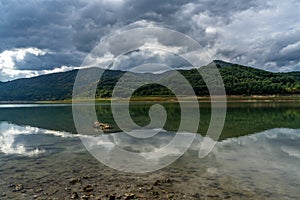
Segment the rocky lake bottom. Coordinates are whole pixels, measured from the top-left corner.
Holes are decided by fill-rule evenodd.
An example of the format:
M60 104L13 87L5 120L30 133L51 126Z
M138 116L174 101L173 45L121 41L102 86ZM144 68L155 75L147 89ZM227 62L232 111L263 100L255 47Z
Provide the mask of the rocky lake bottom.
M224 128L225 134L222 139L218 141L213 150L205 158L199 158L199 146L204 137L199 134L189 133L176 133L183 138L190 136L195 137L193 143L185 153L169 165L160 169L145 173L130 173L114 169L97 160L84 145L79 134L74 134L71 124L70 108L66 106L50 107L41 106L34 108L28 106L28 108L2 108L0 114L0 199L101 199L105 200L122 199L252 199L299 199L300 177L300 146L299 107L273 107L229 108L227 115L227 121ZM133 152L146 151L154 151L166 145L174 136L174 132L164 130L154 138L145 142L140 142L127 136L122 132L106 134L117 146ZM145 157L140 163L146 165L152 162L161 162L170 155L175 155L182 147L178 145L166 152L165 156L150 158ZM107 161L112 157L115 147L104 143L101 134L95 142L102 147L95 152L107 152ZM116 158L125 168L129 166L133 168L141 166L135 166L125 157L120 156ZM107 112L102 106L100 111ZM93 140L93 136L84 136Z

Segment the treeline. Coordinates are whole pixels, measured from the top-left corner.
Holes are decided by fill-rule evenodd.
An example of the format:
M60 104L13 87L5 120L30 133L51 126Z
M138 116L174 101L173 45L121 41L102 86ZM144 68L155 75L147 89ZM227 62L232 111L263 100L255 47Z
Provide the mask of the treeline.
M224 63L219 60L216 64L222 77L225 86L226 94L231 95L279 95L300 94L300 72L279 73L275 73L253 68L235 64ZM208 95L209 93L206 84L197 69L192 69L188 70L178 70L189 82L193 88L196 95ZM173 95L172 91L163 86L156 84L148 84L137 89L134 93L135 96L168 96ZM98 84L98 97L110 97L115 84L117 80L113 78L105 79L105 85ZM177 80L167 77L169 82L175 81ZM177 87L181 87L179 83Z
M214 61L218 68L223 79L227 95L281 95L300 94L300 72L279 73L275 73L235 64L227 63L220 61ZM44 75L38 77L23 79L0 83L0 101L32 101L55 100L72 99L73 86L78 70L73 71ZM95 97L102 98L111 97L114 88L116 84L125 72L121 71L106 70L98 83L97 91ZM208 95L208 90L206 84L196 69L178 70L189 82L193 88L196 95ZM162 85L154 84L146 84L136 90L133 94L135 96L169 96L173 95L172 91ZM177 82L176 76L172 76L172 72L166 72L162 74L141 74L131 73L131 76L135 77L134 81L141 81L147 78L154 79L158 78L163 82L172 85L180 91L185 91L181 84ZM131 86L130 80L122 82L122 91L125 96L130 94L129 89ZM210 67L210 65L204 67Z

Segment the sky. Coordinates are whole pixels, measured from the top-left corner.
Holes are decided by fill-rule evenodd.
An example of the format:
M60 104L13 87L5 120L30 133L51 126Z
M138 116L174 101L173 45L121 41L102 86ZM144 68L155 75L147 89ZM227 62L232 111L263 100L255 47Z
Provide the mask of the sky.
M114 0L92 0L88 1L78 0L0 0L0 81L7 81L19 78L29 77L79 68L84 59L95 46L105 37L129 28L154 26L172 29L185 34L196 40L212 58L245 65L276 72L300 71L300 0L250 0L246 1L242 0L229 1L219 0ZM135 51L131 57L141 58ZM127 62L132 58L126 55ZM160 55L158 59L167 60Z

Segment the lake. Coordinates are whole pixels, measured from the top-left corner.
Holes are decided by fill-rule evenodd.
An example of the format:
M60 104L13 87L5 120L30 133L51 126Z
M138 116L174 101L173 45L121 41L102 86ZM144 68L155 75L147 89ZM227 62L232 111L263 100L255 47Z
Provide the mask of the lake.
M200 103L200 121L197 133L191 133L188 129L178 134L183 139L187 137L195 137L191 146L181 157L171 164L159 170L146 173L128 173L109 168L97 160L87 151L80 138L92 138L96 135L88 135L84 136L76 131L72 113L72 104L0 104L0 191L1 199L68 199L72 198L93 199L300 199L300 104L296 102L274 102L238 103L228 103L226 119L224 128L219 138L212 138L218 142L213 150L204 158L199 158L199 145L204 138L211 118L210 107L208 103ZM149 139L143 138L134 138L121 131L114 120L109 103L96 104L96 112L99 121L110 124L111 128L105 135L115 146L104 145L96 151L107 152L113 152L115 147L121 148L134 152L148 152L153 151L166 145L172 140L181 120L179 104L166 102L161 104L166 109L167 119L163 127L155 137ZM149 108L156 102L135 102L130 105L130 113L134 121L141 126L149 125L150 119L148 115ZM116 155L121 165L130 166L130 161L120 155ZM162 162L163 156L149 159L145 157L145 166L147 161L156 162ZM182 147L176 146L167 154L171 157ZM139 131L139 135L147 135L148 131ZM101 142L102 133L99 133L97 143Z

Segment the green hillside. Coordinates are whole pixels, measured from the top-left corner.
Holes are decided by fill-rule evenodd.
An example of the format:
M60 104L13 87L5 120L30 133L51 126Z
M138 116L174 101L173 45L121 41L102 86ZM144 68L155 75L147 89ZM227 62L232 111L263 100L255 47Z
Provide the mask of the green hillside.
M225 84L226 91L228 95L265 95L278 94L282 95L295 94L300 94L300 72L276 73L266 71L250 67L218 61L214 61L218 68ZM22 79L6 82L0 82L0 101L35 101L72 99L72 94L73 86L78 70L71 71L46 75L30 78ZM96 97L110 97L113 89L115 85L125 72L121 71L106 70L98 84ZM208 91L205 83L195 68L189 70L179 70L180 73L185 76L192 86L197 95L208 95ZM172 95L172 92L163 86L150 84L142 87L135 91L134 95L139 96L167 96ZM176 83L176 79L172 77L172 72L169 71L159 75L151 74L142 74L130 73L130 75L142 80L145 78L152 79L161 78L163 82L176 85L177 88L182 86ZM129 79L122 84L122 90L126 96L128 88L131 84ZM99 70L100 69L85 69L88 70ZM204 67L210 67L210 65Z
M226 87L226 92L229 94L239 94L237 95L244 94L248 95L257 94L300 94L300 77L298 72L292 73L274 73L249 67L247 67L235 64L225 67L223 67L219 64L216 65L219 66L221 75L222 75L224 83Z
M57 73L46 75L30 78L25 78L7 82L0 84L0 101L27 101L50 100L56 100L67 99L71 98L72 94L72 89L73 85L77 72L75 69L74 71L70 71L61 73Z

